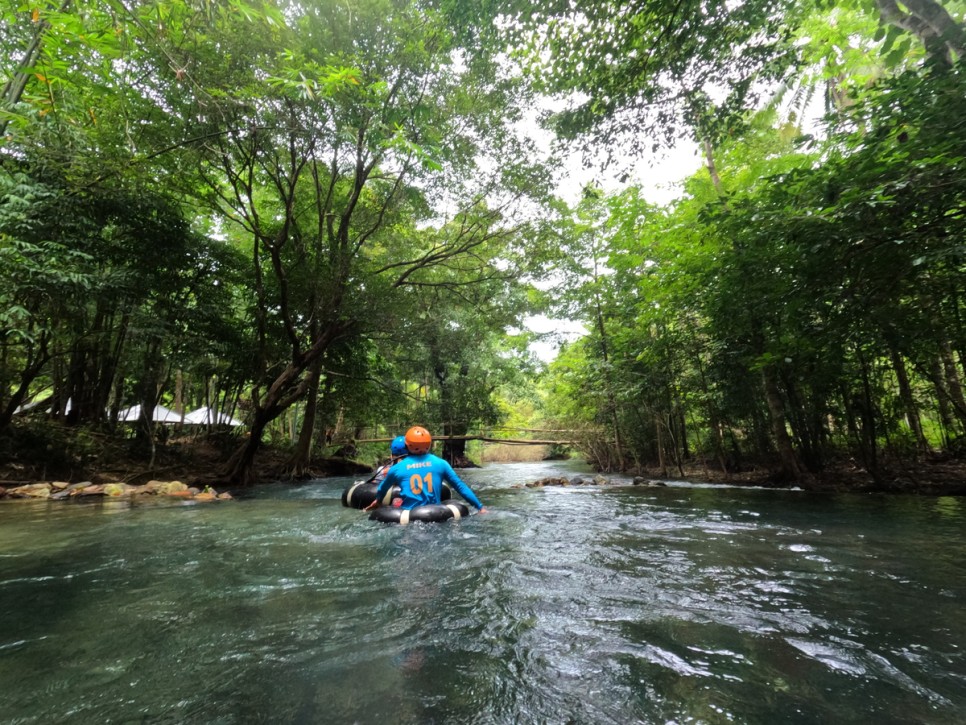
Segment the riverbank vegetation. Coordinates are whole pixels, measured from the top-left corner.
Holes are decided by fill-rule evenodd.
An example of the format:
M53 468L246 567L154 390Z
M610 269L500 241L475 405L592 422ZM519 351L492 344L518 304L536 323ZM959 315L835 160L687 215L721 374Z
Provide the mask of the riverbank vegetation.
M117 464L149 471L199 455L196 480L240 487L265 478L310 476L355 459L374 463L382 448L356 440L392 437L413 421L449 437L442 452L454 462L467 461L466 435L489 425L569 431L570 448L602 470L886 489L961 485L966 435L964 283L966 167L966 34L958 4L822 3L751 0L734 9L726 3L463 3L378 0L363 3L154 0L82 0L0 10L3 85L0 116L0 460L4 477L84 477ZM634 164L681 140L695 144L703 161L672 203L656 204L630 172ZM620 187L589 184L571 201L555 183L561 149L577 149L629 175ZM587 334L566 344L548 365L533 357L525 319L539 313L582 322ZM201 424L185 425L185 412L212 410ZM555 113L536 114L543 98L557 98Z

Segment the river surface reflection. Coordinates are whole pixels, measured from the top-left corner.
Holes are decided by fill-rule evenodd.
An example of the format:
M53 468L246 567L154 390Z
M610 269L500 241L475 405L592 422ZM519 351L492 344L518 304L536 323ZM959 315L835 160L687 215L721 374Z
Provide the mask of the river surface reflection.
M802 492L672 485L665 488L615 486L526 489L521 484L549 475L575 475L577 464L495 464L463 473L492 513L459 522L398 527L376 524L339 503L347 478L260 487L249 498L216 504L7 502L0 509L0 722L407 723L685 723L966 723L966 499L813 494Z

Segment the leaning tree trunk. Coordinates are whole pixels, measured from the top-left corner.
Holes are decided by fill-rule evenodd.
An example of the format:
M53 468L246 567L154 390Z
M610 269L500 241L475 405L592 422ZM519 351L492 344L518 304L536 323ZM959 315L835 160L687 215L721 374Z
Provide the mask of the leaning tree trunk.
M918 409L913 394L906 365L900 353L894 346L890 345L890 356L897 379L901 400L905 409L905 416L909 426L915 437L919 453L925 453L929 451L929 444L924 434Z
M254 485L256 481L254 469L254 463L257 452L260 447L262 437L267 426L278 414L273 415L268 411L262 408L257 408L248 435L244 444L233 453L226 466L225 481L238 486L247 487Z
M265 428L297 401L303 399L308 389L310 377L304 374L324 356L330 344L347 330L345 323L331 322L319 335L311 347L293 358L276 377L261 399L257 400L253 413L250 431L246 440L231 456L220 479L229 484L247 486L256 483L253 468L256 453L260 448ZM333 307L338 307L338 302Z
M11 424L16 411L26 400L32 384L40 374L50 359L50 354L48 350L48 333L41 333L37 354L31 349L28 353L27 361L20 373L17 387L13 389L5 406L0 411L0 433L6 431ZM11 383L8 387L12 387Z

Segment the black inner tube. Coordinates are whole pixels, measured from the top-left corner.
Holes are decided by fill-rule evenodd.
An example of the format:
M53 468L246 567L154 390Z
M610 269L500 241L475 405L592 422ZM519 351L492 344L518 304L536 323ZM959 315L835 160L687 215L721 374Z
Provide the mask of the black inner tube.
M399 507L385 506L376 509L370 514L369 519L385 523L397 523L404 525L414 521L427 522L437 522L452 519L460 519L469 515L469 508L461 502L450 502L415 507L407 510Z
M342 498L342 505L348 507L359 509L363 509L372 503L375 500L378 484L362 481L351 484L343 491ZM391 502L392 498L400 494L400 488L395 485L386 495L381 503L388 506Z
M343 491L341 499L343 506L359 509L367 508L375 499L378 484L364 481L357 481L350 485ZM389 506L393 498L400 495L400 486L393 486L380 503L384 506ZM446 501L452 498L452 490L444 483L441 490L441 500Z

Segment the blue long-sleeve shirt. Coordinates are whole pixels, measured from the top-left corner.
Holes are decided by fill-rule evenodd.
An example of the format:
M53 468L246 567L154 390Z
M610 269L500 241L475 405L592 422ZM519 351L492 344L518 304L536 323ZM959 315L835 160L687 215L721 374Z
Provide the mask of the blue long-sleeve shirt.
M450 483L466 501L477 509L482 509L483 505L467 484L462 481L448 463L435 455L429 453L420 455L411 455L394 464L379 485L376 494L376 500L381 500L394 484L401 487L402 509L411 509L417 506L441 503L440 493L444 482Z

